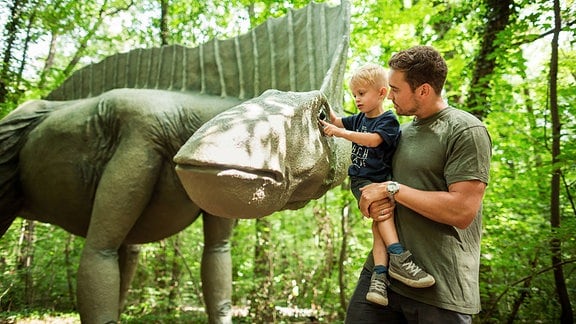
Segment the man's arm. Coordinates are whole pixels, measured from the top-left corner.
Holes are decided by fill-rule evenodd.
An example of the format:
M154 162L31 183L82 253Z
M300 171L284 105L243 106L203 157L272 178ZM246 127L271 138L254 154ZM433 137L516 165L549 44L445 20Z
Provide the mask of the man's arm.
M481 205L486 188L486 184L478 180L471 180L458 182L451 184L448 192L442 191L424 191L416 189L400 184L400 189L394 197L395 202L404 206L434 221L464 229L468 227L474 220ZM363 214L372 218L382 217L381 213L387 214L389 210L379 210L375 208L371 208L371 204L378 201L388 198L387 185L388 181L383 183L373 183L363 188L360 203L360 207Z

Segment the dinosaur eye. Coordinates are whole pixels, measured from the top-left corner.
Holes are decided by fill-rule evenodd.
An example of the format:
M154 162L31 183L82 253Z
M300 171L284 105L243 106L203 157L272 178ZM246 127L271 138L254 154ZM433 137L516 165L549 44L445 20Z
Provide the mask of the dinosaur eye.
M328 121L329 115L328 116L330 107L327 103L324 103L321 108L318 114L318 118L319 120Z

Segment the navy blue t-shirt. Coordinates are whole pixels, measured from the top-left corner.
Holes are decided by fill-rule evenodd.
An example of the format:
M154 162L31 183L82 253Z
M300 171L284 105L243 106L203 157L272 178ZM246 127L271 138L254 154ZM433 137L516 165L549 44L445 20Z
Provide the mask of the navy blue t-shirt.
M392 157L397 145L400 134L400 127L398 119L390 109L377 117L373 118L368 118L362 113L342 118L342 122L345 129L352 131L370 133L377 133L382 137L383 141L378 147L368 147L352 143L352 152L351 156L352 162L348 170L348 175L358 177L365 178L373 182L382 182L391 179L392 172L391 165Z

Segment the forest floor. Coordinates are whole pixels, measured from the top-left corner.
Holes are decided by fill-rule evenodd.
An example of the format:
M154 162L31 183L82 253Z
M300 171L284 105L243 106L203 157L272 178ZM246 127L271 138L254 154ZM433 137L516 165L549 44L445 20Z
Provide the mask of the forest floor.
M193 309L191 308L178 312L178 315L170 314L157 314L138 316L131 316L123 315L121 323L126 324L155 323L155 324L194 323L203 323L207 322L207 318L203 308L198 307ZM11 313L9 314L0 314L0 324L80 324L80 319L77 313L65 313L43 314L38 313L30 314L25 314ZM303 324L322 323L316 317L315 311L311 310L277 307L277 323L298 323ZM249 316L247 308L235 308L233 311L233 319L234 323L251 323L253 322Z
M4 318L0 318L0 323L3 324L75 324L80 323L79 317L75 315L67 315L64 314L60 315L55 316L51 315L40 316L36 316L29 318L18 318L12 317Z

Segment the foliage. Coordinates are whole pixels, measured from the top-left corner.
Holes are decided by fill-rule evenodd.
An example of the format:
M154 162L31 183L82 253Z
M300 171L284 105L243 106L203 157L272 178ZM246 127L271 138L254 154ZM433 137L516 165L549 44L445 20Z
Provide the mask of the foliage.
M507 321L558 322L560 313L551 263L550 241L555 237L561 242L564 275L572 302L576 299L576 206L576 145L576 72L576 7L573 0L561 1L563 22L558 81L558 104L562 123L561 152L557 165L552 165L551 145L552 139L549 84L550 32L553 25L552 1L515 0L509 22L495 37L494 67L482 89L484 119L493 139L493 159L490 183L484 201L484 231L481 265L481 289L483 310L476 319L489 324ZM129 1L12 0L0 5L1 44L0 87L7 91L0 101L0 117L26 100L42 97L68 77L74 70L112 54L135 48L161 46L160 2L151 0ZM308 310L321 322L339 322L343 317L346 297L350 296L371 241L369 222L363 221L346 184L300 210L279 212L267 218L272 264L269 302L277 312L286 308ZM445 89L448 103L464 109L470 96L474 72L488 20L490 1L476 0L410 1L368 0L353 1L351 45L348 65L349 71L369 60L384 65L392 53L412 45L423 44L433 45L445 54L450 69ZM21 314L32 317L37 309L54 312L74 311L75 273L83 241L51 225L36 223L31 231L28 223L18 219L0 242L0 321L14 321ZM202 225L200 220L183 232L164 241L143 246L139 267L122 322L202 321L202 295L199 270L202 250ZM225 38L244 32L268 18L283 15L287 10L304 6L308 1L263 1L231 0L221 7L210 1L173 1L168 4L168 42L196 46L212 38ZM234 301L240 318L254 300L259 278L255 277L255 247L257 243L256 220L240 220L232 238ZM555 166L561 169L561 226L553 230L549 222L551 210L551 173ZM21 11L18 20L11 25L10 13L17 3ZM346 111L355 112L352 100L346 97ZM28 232L34 240L28 246L24 239Z

